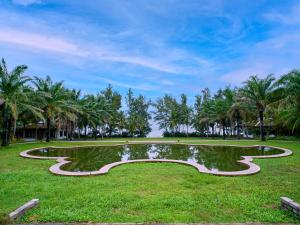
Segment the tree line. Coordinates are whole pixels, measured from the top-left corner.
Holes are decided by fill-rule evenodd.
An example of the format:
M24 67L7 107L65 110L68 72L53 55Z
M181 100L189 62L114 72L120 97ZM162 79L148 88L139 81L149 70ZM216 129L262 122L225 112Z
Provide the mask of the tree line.
M63 81L54 82L49 75L45 78L25 76L28 66L20 65L9 71L3 58L0 65L0 82L1 132L2 145L6 147L15 135L16 129L21 127L25 130L27 124L37 124L42 120L46 127L46 141L50 141L50 132L52 128L64 125L67 129L67 138L70 139L91 136L95 138L116 136L125 137L144 137L151 132L150 120L152 119L159 124L159 128L163 130L165 136L195 135L202 136L233 136L239 138L250 130L254 130L259 127L260 140L265 140L265 128L269 128L278 135L299 135L300 125L300 71L294 70L287 74L283 75L277 80L271 75L263 79L251 75L241 88L232 88L228 87L219 90L213 96L208 88L202 90L200 94L195 97L195 102L193 106L189 105L186 94L182 94L179 100L168 94L152 102L143 95L135 95L130 88L125 97L125 107L123 107L121 94L113 89L111 85L98 93L82 95L80 90L69 89L64 86Z
M93 137L104 136L111 136L116 133L120 136L135 136L144 137L151 131L149 120L151 119L149 109L151 102L141 95L135 96L130 88L127 94L126 99L127 110L122 110L122 97L118 92L114 91L111 84L105 89L96 94L89 94L82 96L79 90L67 89L62 82L54 82L49 75L45 79L38 77L29 77L23 74L27 71L27 65L20 65L16 67L11 71L8 71L5 60L3 58L0 64L0 100L2 117L0 121L2 130L2 146L8 145L10 141L15 134L17 127L22 126L25 128L27 124L31 123L36 124L41 121L44 121L46 126L46 141L50 142L50 131L52 126L60 126L63 124L67 127L68 139L72 140L75 134L78 137L83 136L87 137L90 133Z
M179 102L170 95L166 94L154 103L155 110L154 115L154 119L159 124L159 128L164 130L164 136L189 136L188 128L191 127L195 130L195 136L223 136L224 139L227 136L240 138L242 132L244 137L250 132L259 134L260 140L265 141L266 129L270 134L287 136L296 135L300 135L300 70L294 70L282 76L277 81L273 75L269 75L265 78L261 79L257 75L251 76L244 82L242 87L238 88L232 88L228 87L218 90L213 96L208 88L203 89L200 95L196 95L194 106L187 105L187 96L183 93Z

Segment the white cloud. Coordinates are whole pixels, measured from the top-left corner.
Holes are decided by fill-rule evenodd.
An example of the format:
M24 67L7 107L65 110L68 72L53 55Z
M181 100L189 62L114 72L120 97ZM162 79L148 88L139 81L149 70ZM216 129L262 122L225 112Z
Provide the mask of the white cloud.
M0 42L2 42L14 45L20 45L30 50L34 51L49 52L88 58L93 60L114 62L131 64L147 68L166 73L181 74L195 74L201 71L209 70L212 66L212 63L208 60L197 57L181 50L173 49L169 50L168 47L164 46L160 49L158 49L156 54L152 56L146 56L142 53L138 54L132 54L126 50L126 52L118 50L118 46L113 43L106 44L105 46L101 46L84 42L80 44L76 44L62 37L43 34L38 34L34 32L25 32L10 28L4 28L0 30ZM193 63L192 67L185 65L185 62Z
M240 84L247 79L251 75L258 75L262 77L266 76L268 74L272 73L277 77L293 69L299 69L299 64L300 52L297 50L300 49L300 31L295 31L288 34L283 34L276 36L270 38L264 41L260 42L253 46L251 46L251 50L244 59L234 62L228 65L232 67L231 71L220 77L222 81L228 84Z
M2 42L19 45L30 48L36 49L53 52L60 53L68 54L76 56L86 56L87 52L80 50L78 46L63 39L56 37L44 35L41 35L33 33L27 32L23 32L11 29L1 29L0 32L0 42Z
M13 45L21 45L31 51L52 54L60 53L66 55L60 60L69 61L74 61L74 56L84 57L88 60L103 62L107 64L115 65L115 63L121 63L124 68L137 66L147 68L159 72L179 75L198 75L200 72L205 73L215 68L214 62L204 57L183 48L175 46L169 43L169 32L160 32L158 35L151 30L145 30L145 26L139 27L132 26L130 23L119 32L115 33L114 28L105 29L85 22L84 18L79 17L66 13L66 16L57 12L46 13L45 17L41 14L36 15L10 11L0 10L0 17L4 22L7 17L9 23L3 23L8 29L0 29L0 42L4 42ZM115 14L106 9L104 5L100 7L95 7L98 3L85 3L96 10L109 12L109 16L114 17L117 21L124 16L118 9ZM146 17L144 22L146 26L150 18L148 13L139 13L142 8L137 10L138 15L142 17ZM130 3L113 7L125 7L127 11L136 8L134 4ZM16 2L26 4L43 1L39 0L13 0ZM121 20L126 23L127 17ZM216 9L212 6L207 8ZM147 7L153 4L146 4ZM125 6L129 4L128 9ZM203 5L206 11L207 7ZM94 34L89 36L85 34ZM138 68L139 71L144 68Z
M177 72L175 68L171 66L158 63L158 62L153 60L150 58L146 58L141 56L137 57L133 56L115 55L106 55L98 54L99 59L106 60L114 62L118 62L125 63L133 64L149 68L163 72L171 73L175 73Z
M167 65L163 65L149 59L141 57L136 57L123 55L119 55L111 50L107 49L97 50L96 51L90 50L84 50L79 46L71 42L64 39L64 38L38 34L29 32L22 32L17 30L9 29L0 29L0 42L2 42L19 45L35 50L50 51L50 52L67 54L75 56L86 57L90 56L95 57L99 60L105 60L109 61L133 64L145 67L164 72L175 73L176 71L171 67Z
M281 12L270 12L265 14L264 17L269 20L284 24L291 25L293 25L300 24L300 4L296 4L291 8L289 12L285 11Z
M24 5L22 6L27 6L33 4L40 4L41 2L41 0L13 0L11 1L15 4Z
M245 81L252 75L265 76L267 72L268 74L268 69L263 65L252 65L248 67L243 67L243 66L239 69L227 73L221 77L221 80L228 84L230 84L239 85Z

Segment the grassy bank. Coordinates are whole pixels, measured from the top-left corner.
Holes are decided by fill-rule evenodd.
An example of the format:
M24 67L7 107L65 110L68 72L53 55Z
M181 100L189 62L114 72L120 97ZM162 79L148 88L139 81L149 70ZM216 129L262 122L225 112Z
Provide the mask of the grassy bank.
M54 162L50 160L43 160L25 159L18 156L19 152L33 147L46 146L46 143L39 143L17 144L0 149L0 212L9 212L32 198L40 198L40 206L27 214L22 220L26 222L34 221L53 222L91 221L100 222L163 222L167 223L180 222L185 223L208 222L289 222L300 223L290 214L279 209L279 196L287 196L300 202L300 141L279 141L273 140L263 144L288 148L292 150L294 154L288 157L273 159L254 159L261 168L261 172L255 175L240 177L221 177L199 173L192 167L174 164L152 163L129 164L114 168L107 175L91 177L73 177L57 176L50 173L48 169ZM189 143L208 143L250 145L261 144L257 141L233 141L192 139L180 139ZM98 144L95 142L53 142L47 145L64 146ZM104 144L115 144L108 141Z

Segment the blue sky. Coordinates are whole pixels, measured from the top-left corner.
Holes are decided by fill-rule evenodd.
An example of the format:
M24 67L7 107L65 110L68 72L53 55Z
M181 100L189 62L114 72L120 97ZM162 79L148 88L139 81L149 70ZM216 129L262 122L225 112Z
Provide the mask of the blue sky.
M29 66L28 74L38 76L50 75L56 80L64 80L67 87L80 89L85 93L96 93L110 83L123 94L128 88L152 98L168 93L178 96L183 92L189 95L190 101L205 87L215 90L226 85L236 86L241 84L249 75L256 74L262 77L272 72L277 76L294 68L299 68L300 56L300 1L278 0L260 1L238 0L150 0L71 0L0 0L0 57L4 57L9 65L25 64Z

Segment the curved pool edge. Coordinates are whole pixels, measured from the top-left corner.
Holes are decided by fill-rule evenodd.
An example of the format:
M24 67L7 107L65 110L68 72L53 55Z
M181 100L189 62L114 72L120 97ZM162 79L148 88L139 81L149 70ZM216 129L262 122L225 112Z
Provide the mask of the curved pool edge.
M161 142L129 142L120 144L108 145L93 145L75 146L65 147L47 146L47 148L70 148L91 147L114 146L122 146L128 144L173 144L193 146L227 146L247 148L252 147L259 147L259 146L275 148L284 151L280 154L260 156L242 156L243 160L238 160L237 162L247 165L249 168L245 170L237 171L215 171L207 169L204 165L201 165L197 163L194 163L181 160L161 159L140 159L136 160L120 161L108 164L95 171L85 172L74 172L62 170L61 167L71 162L72 161L67 161L68 157L46 157L29 155L28 153L32 151L44 148L44 147L35 148L23 151L19 155L22 157L26 158L52 160L56 160L57 163L50 167L49 171L54 174L68 176L83 176L100 175L107 174L109 170L117 166L125 164L134 163L148 162L153 163L175 163L192 166L198 170L198 172L203 173L221 176L240 176L256 174L260 171L260 167L256 164L252 162L254 158L255 159L276 158L289 156L294 153L290 150L285 148L273 146L259 145L244 146L234 145L208 144L190 144L174 142Z

